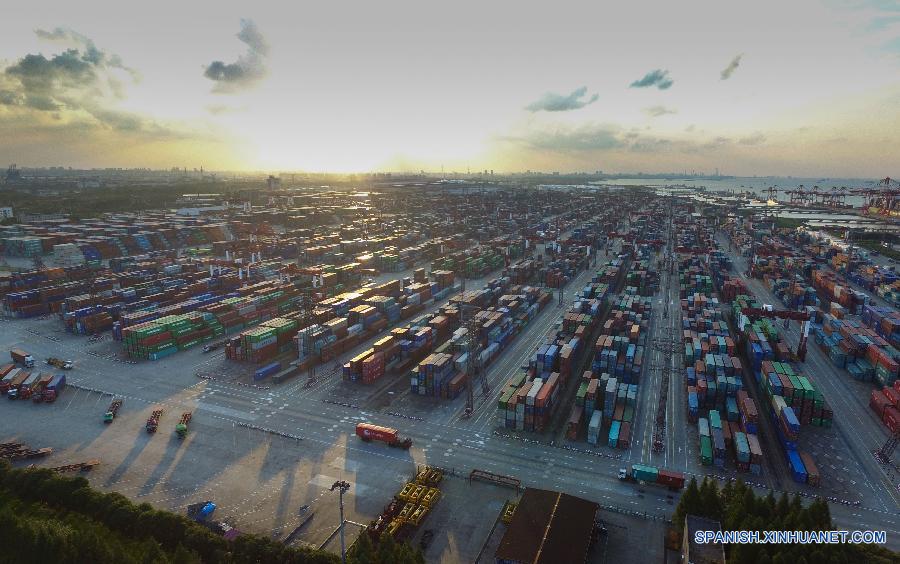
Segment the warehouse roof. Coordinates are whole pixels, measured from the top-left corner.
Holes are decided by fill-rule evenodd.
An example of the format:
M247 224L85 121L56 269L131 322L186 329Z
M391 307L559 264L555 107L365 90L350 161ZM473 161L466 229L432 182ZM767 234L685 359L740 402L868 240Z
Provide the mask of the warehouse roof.
M570 563L582 562L586 560L598 504L563 493L531 488L527 488L519 502L509 526L506 531L495 554L497 560L537 564L565 562Z

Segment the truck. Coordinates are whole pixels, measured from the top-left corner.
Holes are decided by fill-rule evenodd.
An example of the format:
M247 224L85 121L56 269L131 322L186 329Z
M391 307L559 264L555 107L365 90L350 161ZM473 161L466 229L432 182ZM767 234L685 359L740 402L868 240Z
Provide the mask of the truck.
M412 446L412 441L409 437L401 439L397 430L392 428L380 426L368 423L358 423L356 426L356 435L365 442L374 440L386 443L388 446L397 448L408 449Z
M42 373L36 383L32 387L31 396L34 403L41 403L44 399L44 391L46 387L53 379L54 375L49 373Z
M117 415L118 411L123 403L123 400L119 398L115 398L111 403L108 408L103 417L103 422L110 425Z
M7 398L11 400L19 399L21 397L26 397L30 396L30 390L33 384L38 380L40 373L36 372L29 373L16 387L11 387L7 393Z
M175 430L176 434L179 439L184 439L188 432L188 424L190 423L192 416L192 412L184 412L181 417L180 422L176 425Z
M71 370L74 366L74 361L70 360L64 360L54 357L50 357L45 360L47 365L53 366L62 370Z
M0 381L0 393L5 394L11 389L18 386L19 383L24 380L28 373L19 368L12 368Z
M10 352L11 358L14 363L19 364L27 368L30 368L34 367L34 360L33 356L24 351L20 349L12 349Z
M622 481L632 482L642 484L653 484L662 486L674 491L678 491L684 488L685 481L685 477L682 473L640 464L633 464L630 469L624 468L619 468L618 478Z
M52 374L46 373L42 373L34 371L30 377L21 383L18 389L18 399L31 399L39 385L42 388L52 378ZM46 380L43 385L40 382L46 378Z
M15 368L15 364L6 364L2 366L0 366L0 381L4 378Z
M153 410L151 415L148 419L146 423L146 431L151 434L156 432L158 428L159 421L163 412L162 408Z
M54 402L65 387L66 383L66 376L63 374L56 374L46 386L43 391L43 397L44 401L50 403Z

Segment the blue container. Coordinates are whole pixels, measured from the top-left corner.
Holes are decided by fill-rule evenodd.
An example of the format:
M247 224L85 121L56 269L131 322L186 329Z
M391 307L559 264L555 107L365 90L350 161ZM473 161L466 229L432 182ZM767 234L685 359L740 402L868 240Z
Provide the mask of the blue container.
M796 450L789 450L787 453L787 458L791 471L793 480L798 483L806 483L808 476L805 467L799 454Z
M274 362L259 369L254 372L254 381L258 381L263 379L276 373L280 370L280 362Z
M618 421L613 421L611 424L609 433L608 438L608 446L612 448L616 448L617 446L621 423Z

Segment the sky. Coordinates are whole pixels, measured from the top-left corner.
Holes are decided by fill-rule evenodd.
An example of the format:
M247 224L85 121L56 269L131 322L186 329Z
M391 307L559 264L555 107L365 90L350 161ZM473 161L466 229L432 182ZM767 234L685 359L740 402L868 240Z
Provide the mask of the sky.
M691 170L726 174L877 178L900 175L900 0L792 0L788 2L567 2L504 1L258 2L157 1L148 3L49 0L41 3L21 3L0 22L0 159L23 166L198 168L212 170L313 171L339 172L444 170L657 172Z

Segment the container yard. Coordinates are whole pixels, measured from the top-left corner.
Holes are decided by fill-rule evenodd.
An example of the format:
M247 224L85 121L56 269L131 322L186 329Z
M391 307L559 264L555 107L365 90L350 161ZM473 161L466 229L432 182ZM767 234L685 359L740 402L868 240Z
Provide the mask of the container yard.
M492 188L473 194L422 189L412 198L397 197L396 188L370 192L310 191L272 195L271 202L187 218L162 210L136 215L120 212L77 222L54 220L6 228L3 251L10 257L42 256L46 266L1 277L3 342L11 357L0 369L0 391L10 424L0 439L52 447L47 464L56 467L85 454L103 461L87 476L93 485L183 513L187 506L209 498L236 528L334 549L338 505L329 489L338 479L349 482L344 516L371 534L386 532L417 543L427 535L426 559L474 561L496 517L522 487L550 488L639 513L667 515L690 478L741 479L759 489L828 497L833 518L843 528L879 528L898 533L899 468L890 446L900 427L900 313L895 309L897 278L813 230L776 228L769 217L738 213L731 201L634 187L621 191L573 187L558 191ZM303 505L314 509L313 527L296 510ZM491 511L474 510L485 499Z

